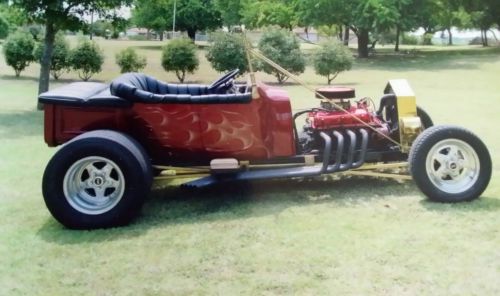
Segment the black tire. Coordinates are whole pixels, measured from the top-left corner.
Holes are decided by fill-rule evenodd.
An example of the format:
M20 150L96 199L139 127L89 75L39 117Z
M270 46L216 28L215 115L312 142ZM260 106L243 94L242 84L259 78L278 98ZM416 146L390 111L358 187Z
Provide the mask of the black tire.
M418 136L411 148L409 156L410 171L418 187L430 200L449 203L467 201L471 201L479 197L485 190L490 180L492 172L492 164L490 155L484 143L473 133L463 128L454 126L434 126L426 130ZM458 163L467 161L474 163L473 169L465 169ZM452 148L455 144L459 152L455 154L458 158L451 154ZM438 173L442 164L445 173ZM436 160L444 156L443 164ZM428 155L438 155L437 157L428 159Z
M434 124L429 114L422 108L418 106L417 107L417 116L420 117L424 130L434 126Z
M126 135L113 131L102 130L85 133L75 138L62 147L52 158L46 168L43 178L42 190L45 202L47 207L55 219L68 228L75 229L88 229L105 228L126 225L139 213L144 200L150 192L153 178L151 162L145 151L137 141ZM87 212L85 208L86 203L82 202L83 206L75 205L74 200L84 200L82 199L71 199L65 192L71 185L64 185L65 177L70 180L70 171L79 171L71 169L87 159L103 159L115 166L114 171L109 171L108 175L115 174L116 178L120 187L120 193L117 189L111 189L112 194L117 190L116 200L109 198L110 208L101 213L97 211L92 212L92 208ZM96 185L95 178L91 181L79 180L80 184L88 182ZM108 192L107 187L101 186L105 188L100 192ZM98 198L96 191L94 191L94 198ZM102 185L104 176L98 183ZM101 172L98 168L94 167L96 172ZM119 182L121 178L124 182ZM70 184L68 180L65 184ZM88 180L92 179L89 175Z

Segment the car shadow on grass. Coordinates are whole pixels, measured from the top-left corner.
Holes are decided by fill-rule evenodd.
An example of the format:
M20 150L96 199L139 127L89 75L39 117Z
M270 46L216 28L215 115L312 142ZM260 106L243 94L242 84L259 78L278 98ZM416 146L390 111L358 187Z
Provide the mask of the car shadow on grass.
M430 211L439 212L473 212L482 211L486 212L491 211L500 212L500 198L489 196L482 196L478 199L470 202L454 203L445 203L433 202L426 199L421 201L420 202L423 207Z
M38 135L43 135L43 112L34 110L30 111L14 112L4 113L0 112L0 139L18 139L20 138Z
M145 204L141 215L130 226L108 229L102 229L90 231L78 231L66 229L51 217L39 229L38 234L43 240L60 244L98 243L103 241L128 239L141 236L151 229L182 224L195 224L216 221L231 221L266 216L277 216L290 207L300 207L321 204L339 207L350 207L387 196L401 196L416 191L413 185L396 183L392 181L354 178L350 179L336 180L326 177L313 179L273 180L249 183L226 184L203 189L186 189L171 186L164 188L158 188L153 191Z
M471 203L449 204L443 204L426 201L415 185L411 182L399 183L391 180L357 177L345 178L340 180L329 177L322 177L312 179L291 179L260 181L251 183L225 184L202 189L185 189L172 186L154 189L144 206L142 213L131 225L124 227L86 231L76 231L66 229L52 218L48 219L38 232L39 236L46 241L63 244L98 243L103 241L128 239L141 236L153 229L184 224L196 224L209 222L239 220L267 216L278 216L284 211L293 207L305 207L313 205L322 205L340 208L349 208L369 205L371 201L402 199L412 196L422 196L421 206L431 211L454 211L458 212L479 211L500 211L500 199L485 197Z

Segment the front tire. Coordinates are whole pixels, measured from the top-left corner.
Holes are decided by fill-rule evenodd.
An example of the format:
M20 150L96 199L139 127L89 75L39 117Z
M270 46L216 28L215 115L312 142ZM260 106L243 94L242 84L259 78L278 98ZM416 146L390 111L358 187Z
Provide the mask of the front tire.
M491 157L485 145L476 135L465 129L454 126L435 126L425 130L414 142L409 155L410 171L418 187L431 200L439 202L455 202L470 201L476 199L484 192L491 178L492 168Z
M126 225L139 213L145 198L149 193L152 182L152 170L150 161L142 147L132 138L117 132L104 130L86 133L77 137L62 147L53 157L47 166L44 174L42 187L45 202L47 207L56 220L65 226L72 229L88 229L103 228Z

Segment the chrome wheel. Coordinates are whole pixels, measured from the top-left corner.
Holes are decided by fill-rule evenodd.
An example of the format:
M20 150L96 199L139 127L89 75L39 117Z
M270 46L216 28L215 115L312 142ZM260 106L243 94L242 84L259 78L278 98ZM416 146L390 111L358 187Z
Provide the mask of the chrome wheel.
M432 147L427 155L426 162L426 170L430 180L438 189L447 193L454 194L466 191L474 186L479 177L480 169L480 163L479 158L475 150L467 143L461 140L455 139L446 139L437 143Z
M64 195L71 206L76 210L82 213L92 215L98 215L106 212L114 208L119 202L123 196L125 189L125 179L121 170L114 162L104 157L92 156L81 159L76 162L69 168L64 177L63 186Z

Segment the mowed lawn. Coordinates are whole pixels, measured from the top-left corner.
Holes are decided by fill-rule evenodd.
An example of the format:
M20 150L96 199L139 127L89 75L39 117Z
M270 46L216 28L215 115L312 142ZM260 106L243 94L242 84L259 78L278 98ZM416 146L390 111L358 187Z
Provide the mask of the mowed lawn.
M155 190L146 203L142 215L130 226L116 229L89 231L67 231L53 219L45 207L41 193L41 179L45 165L56 150L47 148L43 140L43 113L35 111L38 65L33 65L17 80L1 59L0 68L0 295L335 295L500 295L500 50L475 48L440 48L393 56L383 49L378 57L356 63L352 71L340 75L335 83L356 86L358 97L370 96L378 101L387 80L393 78L408 78L418 95L418 103L426 109L438 124L459 124L477 133L488 145L494 164L494 174L489 187L481 199L471 203L449 205L427 202L412 182L402 183L364 178L321 178L310 180L286 180L261 182L234 188L215 188L199 192L186 191L171 187ZM133 45L149 59L145 72L164 80L174 81L175 75L163 71L160 64L160 43L143 42L100 41L107 57L103 72L95 79L108 81L120 74L113 60L118 49ZM318 104L313 95L293 83L286 86L292 97L294 110ZM209 82L219 75L209 67L200 50L202 64L197 74L189 76L190 81ZM302 78L309 83L320 86L325 81L308 68ZM72 73L64 76L64 81L52 84L53 88L78 77ZM274 82L271 76L258 74L265 82Z

